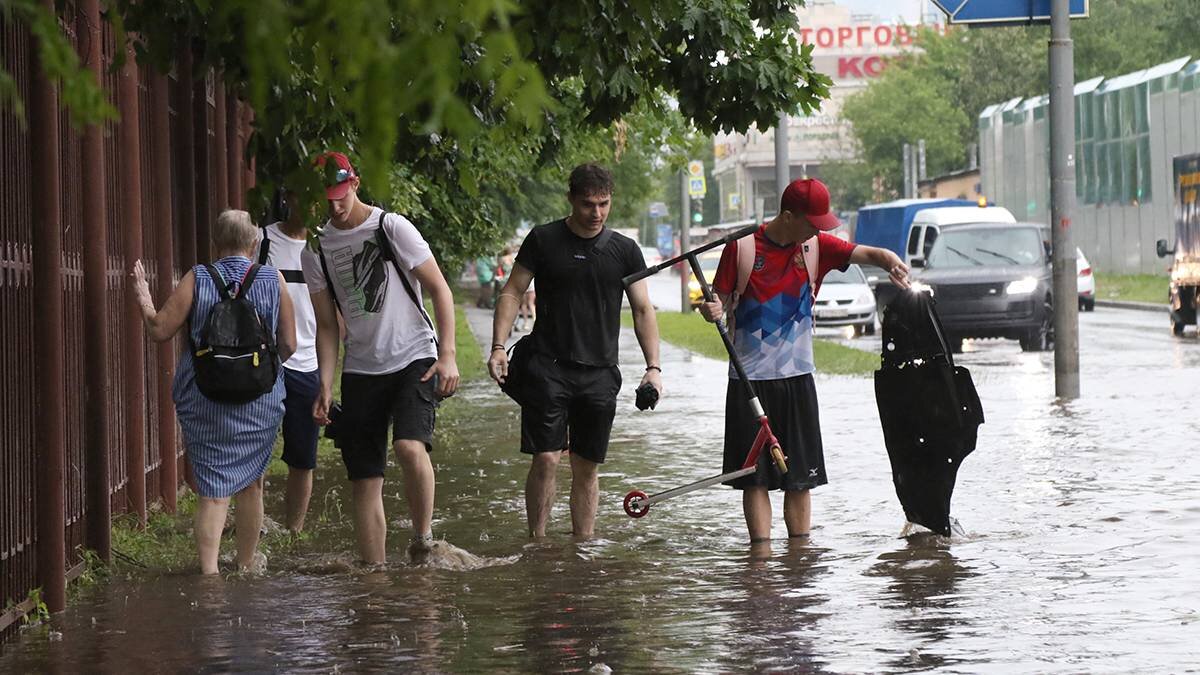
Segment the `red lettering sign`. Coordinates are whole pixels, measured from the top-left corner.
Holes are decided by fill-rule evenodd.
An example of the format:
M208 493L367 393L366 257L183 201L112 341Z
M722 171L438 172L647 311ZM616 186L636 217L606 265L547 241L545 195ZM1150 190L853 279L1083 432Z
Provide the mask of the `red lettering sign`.
M837 29L838 41L838 46L843 47L846 45L847 41L852 39L854 34L853 28L846 26L842 26Z
M817 46L822 47L829 47L833 46L834 38L834 34L832 28L820 28L816 33Z
M852 78L875 77L882 73L886 65L886 61L880 56L859 57L839 57L838 61L837 72L838 79Z

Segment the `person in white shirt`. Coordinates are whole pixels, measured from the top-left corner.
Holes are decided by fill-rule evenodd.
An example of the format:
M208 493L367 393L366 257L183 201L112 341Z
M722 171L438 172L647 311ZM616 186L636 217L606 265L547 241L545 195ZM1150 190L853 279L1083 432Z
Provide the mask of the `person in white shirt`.
M288 467L287 487L285 497L286 526L294 534L303 529L312 489L312 472L316 465L317 447L320 428L312 416L312 409L320 388L316 347L316 320L302 270L301 255L307 244L307 231L298 209L289 210L288 206L296 203L295 195L287 191L283 199L284 220L265 226L259 248L258 263L280 269L295 312L297 349L283 365L286 392L284 401L285 411L282 423L283 448L282 459Z
M386 562L386 522L382 499L390 426L392 446L403 474L406 497L414 533L408 552L414 556L429 552L433 542L431 527L435 485L430 457L438 400L454 394L460 378L456 361L453 298L448 285L425 240L406 217L384 212L357 199L360 179L345 154L328 151L316 160L326 173L326 193L330 217L319 236L320 250L306 249L301 260L317 323L316 343L321 386L311 414L323 426L336 420L334 437L352 484L357 548L364 563L375 564ZM345 323L345 351L341 383L342 411L338 416L332 410L333 377L338 358L339 337L337 317L339 310ZM437 332L422 305L422 288L429 292L437 321Z

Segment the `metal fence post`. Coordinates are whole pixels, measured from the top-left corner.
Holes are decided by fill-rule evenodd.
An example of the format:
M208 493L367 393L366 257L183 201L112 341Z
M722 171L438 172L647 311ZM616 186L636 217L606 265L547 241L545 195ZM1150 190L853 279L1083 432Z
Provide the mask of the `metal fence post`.
M202 260L208 261L209 224L214 212L213 206L214 198L211 179L212 145L209 138L210 126L208 115L208 84L211 71L207 71L197 76L190 88L191 92L190 119L194 160L183 175L182 188L193 193L194 207L191 219L182 223L180 234L189 242L193 256L184 263L193 266Z
M66 451L64 390L65 370L63 347L62 213L60 172L60 138L58 101L54 83L39 73L45 72L35 54L30 115L33 174L40 206L32 213L41 220L32 227L34 294L34 319L37 399L36 434L38 454L37 531L38 576L46 606L53 612L64 610L66 601L65 510L64 468ZM43 0L43 7L52 12L56 10L54 0Z
M126 464L128 509L137 515L143 527L146 521L145 466L145 433L144 334L140 308L132 293L127 291L125 301L126 311L122 318L122 348L124 352L123 395L124 399L127 447ZM120 144L125 182L122 196L127 229L122 248L126 265L126 273L143 254L142 217L140 111L139 106L139 75L133 47L126 46L126 60L119 79L118 100L120 115Z
M85 411L84 438L85 445L86 545L107 562L110 558L111 505L109 491L109 426L108 405L110 377L107 360L109 346L107 300L107 228L105 152L102 125L92 123L84 132L82 148L83 191L83 319L89 345L84 352ZM98 0L84 0L83 9L87 30L86 53L81 55L98 86L102 86L103 39Z
M226 96L224 83L219 72L212 74L214 82L213 157L213 169L215 175L212 180L212 188L215 194L215 207L212 212L213 218L222 211L231 208L228 127ZM205 242L198 244L201 250L208 248ZM212 218L204 224L208 226Z
M154 155L153 178L155 207L157 290L156 294L160 302L169 296L174 286L174 261L173 220L171 216L171 178L169 84L166 74L154 73L152 80L152 127ZM158 408L158 434L160 450L159 488L165 510L174 513L177 505L177 482L176 424L171 389L174 372L175 355L170 342L164 342L157 349L158 361L157 404Z
M226 99L227 107L226 124L228 168L228 189L229 199L228 204L229 208L245 209L245 190L243 186L243 179L244 175L243 164L244 145L241 137L242 125L242 107L238 97L231 92L226 92Z
M196 221L198 212L203 213L207 208L207 195L197 191L195 177L199 166L207 166L207 135L196 126L203 128L204 110L204 83L202 79L196 84L191 42L180 47L178 57L179 91L180 95L177 110L179 130L179 154L176 160L180 178L177 188L181 190L179 197L179 220L174 224L178 229L179 245L181 253L181 266L186 268L197 263ZM199 122L195 119L198 111L200 116Z

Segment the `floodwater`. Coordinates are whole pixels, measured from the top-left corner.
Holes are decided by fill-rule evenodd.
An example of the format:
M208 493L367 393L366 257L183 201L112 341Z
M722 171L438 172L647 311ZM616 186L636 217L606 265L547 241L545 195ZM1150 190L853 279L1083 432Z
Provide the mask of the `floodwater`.
M1052 354L1022 354L1014 342L970 343L959 361L972 370L986 412L976 451L963 462L953 504L962 537L900 536L905 520L896 501L869 378L820 377L817 383L830 484L815 491L812 541L789 545L780 521L773 544L752 549L747 544L737 493L717 487L657 505L640 521L624 516L620 500L629 489L659 492L718 472L726 365L664 346L667 393L656 412L636 412L632 391L641 372L636 344L629 333L622 338L625 383L608 463L604 466L597 540L572 542L566 502L566 461L548 540L532 545L524 534L523 482L528 462L518 453L516 408L487 383L467 386L439 436L436 535L478 557L448 556L418 567L402 560L407 531L391 527L392 564L362 571L344 563L352 541L337 508L347 489L338 465L321 470L312 516L318 534L292 552L272 554L264 577L212 579L152 572L136 582L113 582L85 594L47 628L29 631L4 648L0 671L355 671L510 672L551 671L1074 672L1186 671L1200 668L1200 463L1193 459L1200 431L1194 403L1200 371L1200 342L1170 339L1162 315L1101 309L1082 317L1083 399L1065 406L1054 401ZM387 488L389 519L403 517L395 470ZM268 511L280 520L282 480L274 479Z

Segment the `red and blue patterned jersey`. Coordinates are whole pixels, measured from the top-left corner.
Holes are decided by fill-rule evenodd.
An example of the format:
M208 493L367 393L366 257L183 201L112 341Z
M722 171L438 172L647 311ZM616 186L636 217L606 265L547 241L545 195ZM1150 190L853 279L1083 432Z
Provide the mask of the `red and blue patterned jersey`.
M813 297L809 284L815 283L817 291L825 274L832 269L846 270L855 245L830 234L818 233L818 269L815 281L810 279L802 263L798 264L799 242L784 246L769 240L762 225L754 235L755 251L754 266L744 293L738 302L734 314L734 340L735 350L750 380L766 380L786 378L814 372L812 343ZM725 246L713 283L714 291L726 297L735 290L737 279L737 243ZM731 368L731 378L737 375Z

